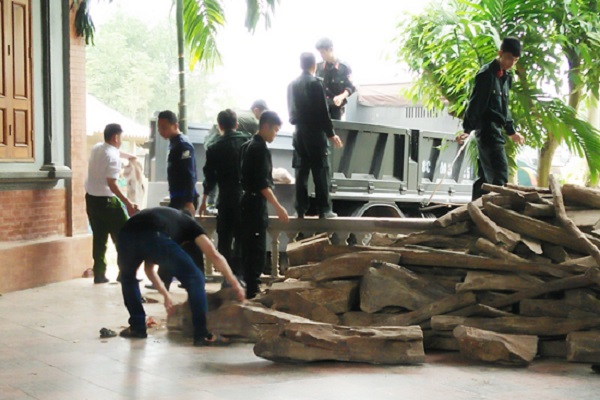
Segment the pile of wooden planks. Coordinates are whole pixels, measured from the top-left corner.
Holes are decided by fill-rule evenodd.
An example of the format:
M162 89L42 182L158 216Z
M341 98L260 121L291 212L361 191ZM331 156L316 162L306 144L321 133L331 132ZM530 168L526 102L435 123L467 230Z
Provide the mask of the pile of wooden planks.
M464 357L513 365L526 365L536 356L558 356L573 361L600 363L600 250L600 191L572 185L560 186L553 176L548 189L484 185L489 194L436 220L432 229L399 237L374 237L370 246L332 246L325 235L290 244L288 251L289 266L283 282L275 282L259 300L266 307L325 323L354 327L403 327L419 325L423 332L425 349L460 350Z

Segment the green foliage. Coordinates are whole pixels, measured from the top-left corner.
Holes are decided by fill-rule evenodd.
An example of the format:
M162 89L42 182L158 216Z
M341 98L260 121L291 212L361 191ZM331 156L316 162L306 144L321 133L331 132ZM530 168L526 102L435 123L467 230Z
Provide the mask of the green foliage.
M216 36L218 29L225 24L225 18L220 0L204 0L200 2L195 0L185 0L183 9L184 39L189 48L190 54L189 64L191 70L199 62L210 69L215 63L220 61L220 55L217 49L216 42Z
M524 45L523 53L516 69L510 107L518 130L526 136L527 144L539 149L550 135L565 141L571 150L586 157L593 178L600 172L600 147L599 132L587 123L577 118L577 109L581 101L598 96L600 77L600 20L597 0L451 0L433 4L423 12L399 26L398 47L398 59L407 63L410 69L420 75L408 95L430 107L446 108L452 116L463 118L475 75L481 66L494 58L503 36L515 36L520 38ZM567 85L568 93L562 94Z
M95 46L87 48L86 59L87 91L106 104L142 124L146 125L154 112L166 109L177 110L178 95L176 39L174 22L167 20L152 28L135 18L118 13L98 30ZM211 78L204 73L194 71L188 75L188 110L190 121L201 122L212 122L217 111L223 106L231 103L232 95L219 87L219 82L210 82Z
M251 32L254 32L259 21L262 16L265 22L265 28L269 29L271 25L272 16L274 12L276 5L280 0L247 0L247 11L245 23L246 28Z

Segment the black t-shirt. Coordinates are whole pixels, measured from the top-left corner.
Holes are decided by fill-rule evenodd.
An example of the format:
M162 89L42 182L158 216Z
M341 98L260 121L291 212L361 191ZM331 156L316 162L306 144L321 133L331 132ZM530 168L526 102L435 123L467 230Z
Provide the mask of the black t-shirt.
M131 217L124 225L121 232L157 231L167 235L177 243L181 244L188 241L194 241L196 237L206 233L204 229L191 217L181 211L166 207L157 207L143 210Z

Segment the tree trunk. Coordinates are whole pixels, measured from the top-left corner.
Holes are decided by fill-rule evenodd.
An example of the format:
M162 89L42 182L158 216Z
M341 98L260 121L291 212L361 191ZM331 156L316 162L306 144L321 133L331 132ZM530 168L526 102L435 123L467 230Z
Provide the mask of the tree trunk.
M179 128L182 133L187 134L187 115L185 93L185 59L184 54L185 50L184 43L183 10L184 10L183 0L176 0L176 14L177 36L178 61L179 93L180 93L179 100Z
M550 135L545 141L539 153L539 159L538 163L537 174L538 178L537 185L543 187L548 186L549 182L549 176L552 162L554 154L556 150L560 143L553 135Z

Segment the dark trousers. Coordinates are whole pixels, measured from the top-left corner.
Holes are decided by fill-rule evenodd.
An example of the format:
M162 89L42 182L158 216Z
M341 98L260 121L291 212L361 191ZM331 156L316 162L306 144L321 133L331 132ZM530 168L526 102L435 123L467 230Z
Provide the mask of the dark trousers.
M293 140L294 151L293 158L293 167L295 168L296 190L295 208L298 215L304 215L307 211L309 207L308 184L309 173L312 172L315 189L317 210L320 215L331 211L331 201L329 196L330 180L329 155L329 146L328 141L323 131L317 129L312 131L311 128L297 127Z
M182 249L186 251L202 274L204 274L204 263L203 254L193 242L187 242L181 245ZM173 280L173 276L169 270L165 268L161 268L160 264L157 273L168 291ZM187 201L180 198L175 198L170 200L169 207L175 209L182 210ZM198 196L196 196L193 201L195 209L198 209Z
M330 116L332 120L341 120L342 117L344 113L344 107L338 107L334 105L329 105L329 110Z
M189 255L175 242L166 235L155 231L144 231L140 232L123 232L119 237L117 243L118 261L121 277L121 284L124 301L130 315L129 324L136 331L146 331L145 312L143 307L139 284L136 278L136 272L143 261L151 262L159 265L161 269L168 270L171 275L177 277L188 293L188 300L192 315L195 338L204 338L208 333L206 326L207 303L204 278Z
M118 235L120 230L128 218L121 202L117 197L99 197L86 194L86 210L93 234L93 271L95 277L104 277L106 270L106 255L108 236L110 235L114 243L117 244Z
M261 194L250 194L246 193L242 199L242 217L241 240L243 273L246 284L246 294L248 299L253 298L259 291L260 277L266 262L266 231L268 224L268 218L266 200Z
M508 181L508 163L503 143L495 141L487 141L482 137L477 137L478 155L478 178L473 185L472 199L475 200L481 197L484 193L481 188L484 183L487 183L500 186L504 186Z
M232 269L235 276L242 277L240 241L241 229L241 216L240 203L231 205L223 204L219 204L218 209L217 222L218 244L218 250L225 258Z

